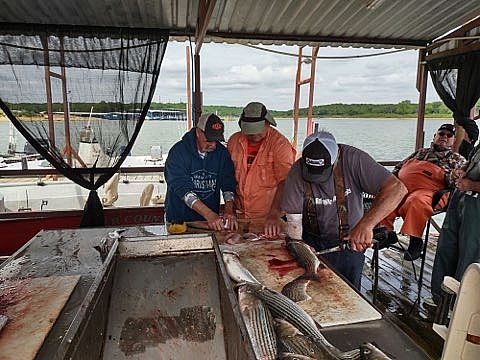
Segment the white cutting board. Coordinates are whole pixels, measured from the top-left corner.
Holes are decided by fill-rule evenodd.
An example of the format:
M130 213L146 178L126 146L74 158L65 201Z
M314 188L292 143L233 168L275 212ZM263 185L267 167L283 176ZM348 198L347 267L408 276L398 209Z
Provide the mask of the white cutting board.
M76 285L81 276L54 276L50 277L32 278L12 281L8 280L0 283L0 314L6 315L9 319L6 326L0 332L0 360L25 360L34 359L36 355Z
M311 281L307 288L307 292L313 299L304 301L298 303L321 327L350 324L367 321L381 319L382 315L371 305L328 267L317 270L321 281ZM286 248L284 241L257 241L248 243L229 246L239 254L241 263L265 286L280 292L284 285L303 274L305 270L297 264Z

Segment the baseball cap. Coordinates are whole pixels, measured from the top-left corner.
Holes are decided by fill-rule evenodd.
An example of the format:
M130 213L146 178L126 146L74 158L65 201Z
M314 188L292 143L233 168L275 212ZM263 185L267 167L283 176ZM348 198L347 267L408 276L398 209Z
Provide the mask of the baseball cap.
M211 113L200 116L198 121L196 127L200 129L204 132L206 138L208 142L219 141L225 141L224 134L224 125L220 118L216 115Z
M437 131L445 130L449 131L453 134L455 134L455 128L453 124L445 123L447 124L442 124Z
M330 177L333 171L333 165L337 159L338 155L338 146L333 135L324 131L320 131L312 134L305 139L302 152L302 176L307 181L317 183L322 183L327 181Z
M276 122L271 114L269 113L264 104L257 102L251 102L245 106L243 110L239 120L239 124L241 131L244 135L253 135L261 133L264 129L265 121L269 122L271 125L276 126Z

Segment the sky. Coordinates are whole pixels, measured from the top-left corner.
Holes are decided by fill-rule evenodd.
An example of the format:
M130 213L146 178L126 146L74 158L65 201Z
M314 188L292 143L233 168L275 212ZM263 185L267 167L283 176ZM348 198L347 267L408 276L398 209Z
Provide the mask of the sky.
M274 54L240 45L204 43L201 50L201 81L204 105L218 105L243 106L251 101L262 101L269 109L286 110L293 109L297 57ZM336 103L397 103L404 100L409 100L414 103L418 103L418 93L415 87L418 50L410 50L404 52L361 59L337 60L317 60L314 99L314 105L320 105ZM186 102L186 49L187 43L169 42L164 59L154 99L157 102ZM319 56L346 56L384 52L388 50L324 47L319 50ZM263 47L293 54L298 54L298 46L261 46ZM427 102L440 101L429 78L427 93ZM308 104L308 86L302 86L300 106L305 108ZM311 69L305 65L302 71L302 78L308 77ZM310 48L303 53L311 54Z

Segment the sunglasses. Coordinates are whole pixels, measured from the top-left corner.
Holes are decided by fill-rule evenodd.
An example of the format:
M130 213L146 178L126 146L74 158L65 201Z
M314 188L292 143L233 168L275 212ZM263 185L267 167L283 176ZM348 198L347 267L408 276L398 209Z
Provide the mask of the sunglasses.
M440 137L447 136L449 138L453 137L453 134L450 132L439 132L437 133Z

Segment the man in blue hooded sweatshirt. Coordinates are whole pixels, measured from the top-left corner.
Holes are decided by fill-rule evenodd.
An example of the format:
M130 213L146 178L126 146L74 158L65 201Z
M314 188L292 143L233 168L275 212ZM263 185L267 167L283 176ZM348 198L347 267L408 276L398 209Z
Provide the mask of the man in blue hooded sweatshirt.
M167 222L178 222L202 220L206 220L210 229L218 231L228 228L234 231L238 226L234 206L234 197L236 185L234 166L227 148L219 142L224 140L224 125L218 116L211 114L201 116L196 126L184 135L181 140L174 145L169 152L165 166L165 177L167 184L167 189L165 205L166 217ZM221 190L225 204L223 218L219 216Z

